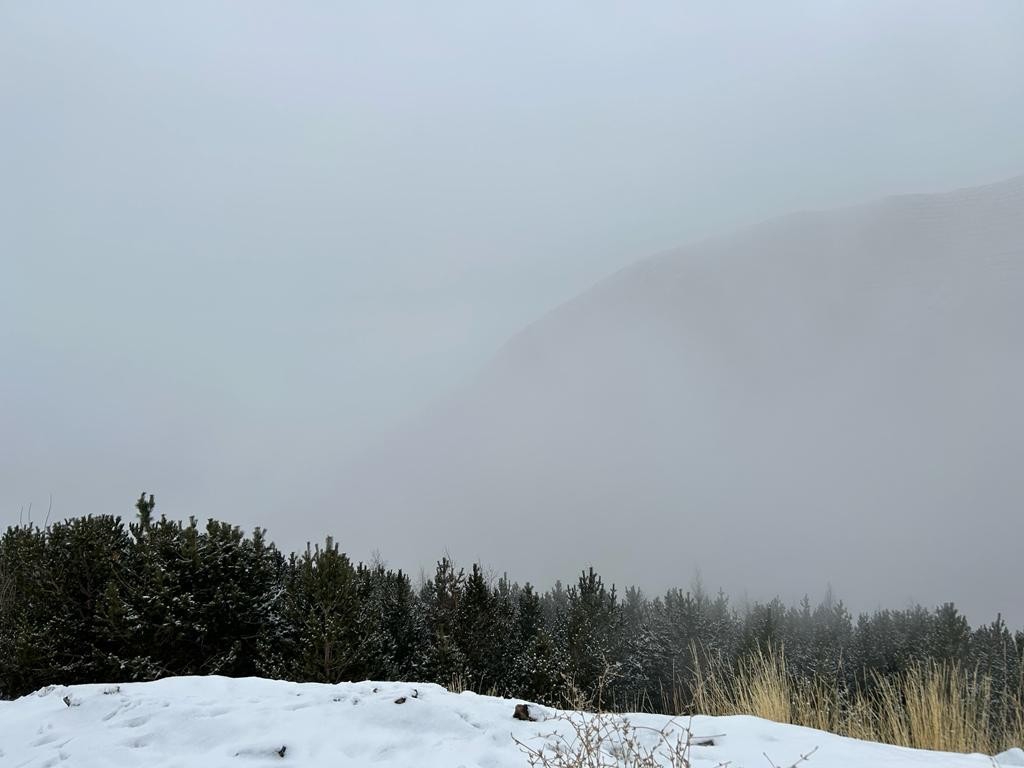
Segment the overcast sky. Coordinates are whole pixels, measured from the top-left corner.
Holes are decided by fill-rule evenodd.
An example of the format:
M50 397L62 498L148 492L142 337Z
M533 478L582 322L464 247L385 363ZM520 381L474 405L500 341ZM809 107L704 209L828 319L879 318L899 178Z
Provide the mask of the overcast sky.
M896 192L941 190L1004 178L1024 170L1024 2L521 2L35 3L0 0L0 523L9 524L31 502L37 520L53 495L54 515L128 511L139 489L153 490L163 512L266 525L287 547L323 533L321 522L304 526L310 487L330 481L333 469L471 378L510 335L602 277L650 253L790 210L838 206Z

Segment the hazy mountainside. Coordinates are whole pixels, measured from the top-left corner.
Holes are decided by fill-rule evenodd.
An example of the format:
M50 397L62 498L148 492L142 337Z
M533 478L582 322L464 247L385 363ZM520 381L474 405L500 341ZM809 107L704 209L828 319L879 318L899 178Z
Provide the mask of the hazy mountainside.
M1024 498L1024 176L1002 183L944 194L902 196L851 209L795 214L639 262L550 314L513 339L467 392L342 481L346 506L367 512L352 523L356 542L380 547L398 565L421 561L447 547L460 559L474 558L536 580L572 576L568 568L591 562L609 578L658 588L688 580L698 566L711 586L784 595L822 588L828 579L853 603L952 600L974 614L1003 610L1015 619L1023 522L1010 522ZM391 535L398 523L411 535Z

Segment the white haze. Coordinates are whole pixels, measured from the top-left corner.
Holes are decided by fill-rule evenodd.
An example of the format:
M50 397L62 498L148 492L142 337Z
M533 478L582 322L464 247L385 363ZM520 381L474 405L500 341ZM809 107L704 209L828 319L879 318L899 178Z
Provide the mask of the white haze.
M602 335L545 320L498 356L507 339L608 275L646 256L789 211L839 207L903 192L933 192L1001 180L1024 171L1024 6L1017 2L549 3L189 3L0 3L0 522L11 523L30 502L39 521L53 495L53 515L125 512L140 489L156 492L161 511L263 525L287 549L334 531L357 559L377 551L404 568L428 566L446 543L454 555L544 583L591 562L615 579L651 587L688 582L699 566L709 586L794 597L829 583L855 606L955 599L978 620L1000 609L1021 623L1007 563L1023 498L1012 471L1022 410L1011 386L1017 330L1013 251L975 287L969 252L938 277L916 271L928 253L893 253L873 282L856 242L845 242L828 290L843 300L837 317L821 295L799 293L810 276L772 266L800 264L770 252L743 269L708 258L707 281L736 280L779 292L777 303L723 306L691 287L673 322L642 341L589 295ZM570 380L602 381L591 397L572 397L556 428L526 401L486 416L517 426L518 442L475 460L458 505L444 494L462 421L443 428L427 464L399 450L495 386L545 389L515 352L543 348ZM958 359L902 338L906 372L963 371L936 402L908 376L886 389L888 357L856 355L848 331L867 322L878 339L961 284L978 288L942 321ZM863 474L881 465L868 426L851 416L822 424L840 396L858 403L870 378L876 398L910 414L891 421L890 453L926 447L903 476L887 468L880 484ZM751 323L812 340L832 360L827 384L750 333ZM494 536L514 515L543 515L563 542L556 562L533 540ZM797 525L805 546L769 551L756 546L769 521ZM814 419L789 434L759 402L803 402ZM653 558L642 543L688 515L703 523L698 540L667 539ZM731 406L750 385L727 374L777 362L777 369L740 409ZM660 306L661 278L630 286L632 304ZM427 465L443 478L408 503L392 491L416 487ZM718 524L711 512L742 491L746 513ZM908 273L936 290L901 310ZM958 562L955 542L969 534L977 552L993 554L986 562ZM696 358L707 390L675 391ZM640 393L611 373L647 365ZM731 541L740 569L700 540ZM634 466L620 462L630 439L645 444ZM616 396L650 398L643 417ZM745 448L721 444L727 434L753 435ZM750 458L778 445L786 450L761 463ZM587 485L586 504L562 489ZM843 427L844 463L831 463ZM559 469L573 482L531 474ZM701 484L676 481L701 469Z
M513 561L519 569L554 580L564 568L565 549L614 577L660 588L687 582L696 564L709 584L760 597L772 589L793 601L827 577L862 608L867 600L902 607L904 594L930 605L946 598L983 613L1019 616L1020 541L1024 538L1024 480L1018 466L1024 443L1024 186L1024 175L1007 182L945 195L905 196L851 209L789 216L644 261L610 278L517 336L474 386L347 479L341 495L379 513L352 521L350 532L384 541L395 519L409 520L391 549L408 561L424 548L470 553L486 562Z

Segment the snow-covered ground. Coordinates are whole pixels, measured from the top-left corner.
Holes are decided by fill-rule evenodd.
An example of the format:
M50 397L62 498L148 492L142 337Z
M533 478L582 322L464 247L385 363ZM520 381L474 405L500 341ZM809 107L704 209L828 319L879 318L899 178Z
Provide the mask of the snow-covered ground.
M542 737L567 728L565 721L553 719L525 722L512 719L515 701L447 691L438 686L401 683L301 684L263 680L204 677L167 679L150 683L53 687L11 702L0 702L0 764L6 768L94 768L195 766L205 768L296 765L306 768L338 768L342 766L380 766L525 768L528 762L512 737L540 746ZM692 719L695 736L714 737L714 746L693 747L693 766L707 768L727 761L732 768L768 766L765 754L778 765L789 765L803 754L818 748L805 766L816 768L993 768L992 758L917 751L852 740L817 731L741 716ZM669 718L637 714L629 719L639 726L664 727ZM999 766L1024 766L1024 751L1014 750L999 757ZM534 707L533 713L552 718L554 711Z

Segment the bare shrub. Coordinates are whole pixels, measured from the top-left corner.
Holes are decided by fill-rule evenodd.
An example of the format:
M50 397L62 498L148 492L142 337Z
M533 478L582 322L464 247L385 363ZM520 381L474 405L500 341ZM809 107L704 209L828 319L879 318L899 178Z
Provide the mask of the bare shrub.
M517 739L515 741L533 768L657 768L663 766L671 768L690 768L690 751L694 740L689 728L680 728L672 721L661 730L635 727L627 718L608 714L589 715L572 713L559 716L555 719L568 725L567 732L555 732L542 739L540 747L533 747Z
M531 768L691 768L691 748L705 742L708 737L696 738L689 725L682 727L674 720L669 722L661 729L633 725L628 718L609 714L564 713L555 718L556 722L566 723L567 728L539 737L541 744L535 747L513 737L520 750L524 753ZM814 750L787 767L794 768L810 758Z

